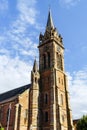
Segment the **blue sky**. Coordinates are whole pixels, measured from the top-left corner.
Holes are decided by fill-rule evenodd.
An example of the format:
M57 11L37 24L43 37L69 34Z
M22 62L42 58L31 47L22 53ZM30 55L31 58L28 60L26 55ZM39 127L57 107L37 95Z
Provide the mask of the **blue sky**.
M47 20L48 12L50 6L51 8L54 24L60 34L62 35L65 48L65 69L67 73L69 81L70 101L71 106L73 115L73 118L80 118L83 114L87 114L87 59L87 25L87 1L85 0L47 0L42 1L40 0L6 0L0 0L0 93L20 86L23 85L30 83L30 74L32 67L33 61L35 57L36 57L38 61L38 50L37 48L38 44L38 40L40 32L44 32Z

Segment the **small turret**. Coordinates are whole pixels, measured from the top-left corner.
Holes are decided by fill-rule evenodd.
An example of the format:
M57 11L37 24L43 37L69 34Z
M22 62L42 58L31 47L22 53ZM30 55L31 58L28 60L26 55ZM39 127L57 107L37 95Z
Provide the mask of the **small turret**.
M38 70L38 68L37 63L35 58L33 68L33 72L37 72Z
M38 82L39 77L39 73L37 63L36 59L35 58L33 68L31 72L31 80L32 84L37 84Z
M39 73L37 63L35 58L33 68L31 72L31 84L30 97L31 101L30 102L30 110L31 108L30 112L31 110L30 119L30 129L37 130L39 130L39 84L40 74Z

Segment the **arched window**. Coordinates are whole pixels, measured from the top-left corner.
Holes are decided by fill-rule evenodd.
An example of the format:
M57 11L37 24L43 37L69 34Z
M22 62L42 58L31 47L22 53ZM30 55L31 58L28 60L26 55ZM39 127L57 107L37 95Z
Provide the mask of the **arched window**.
M46 69L46 55L44 53L43 57L44 61L44 69Z
M50 53L48 51L48 67L50 67Z

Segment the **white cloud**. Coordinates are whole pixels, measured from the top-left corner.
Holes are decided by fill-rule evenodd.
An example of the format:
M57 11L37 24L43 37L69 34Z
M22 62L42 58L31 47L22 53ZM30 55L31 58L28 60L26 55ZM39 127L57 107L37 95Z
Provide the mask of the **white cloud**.
M30 63L28 64L22 61L17 57L14 59L11 58L7 56L3 55L4 56L0 56L0 93L4 92L5 91L10 90L10 89L22 86L26 84L29 84L30 82L30 76L32 68L32 64Z
M39 26L36 19L37 15L36 4L36 0L30 0L32 1L26 0L17 0L17 3L16 8L18 12L15 18L15 20L11 21L10 22L9 29L8 27L3 30L3 32L2 34L0 30L0 93L4 91L18 87L23 85L29 83L30 79L30 73L32 66L30 59L34 58L38 55L37 50L37 45L36 41L37 37L37 31L39 27ZM6 8L3 8L3 11L7 11L5 10L8 9L4 4L6 4L7 0L3 0L0 1L0 5L4 7ZM3 2L2 3L2 5L1 5L1 1ZM32 26L32 31L31 29ZM7 4L8 6L8 3Z
M9 51L6 49L0 49L0 55L4 55L8 56L9 55Z
M34 41L37 41L37 32L36 28L38 25L36 18L37 14L37 10L35 9L36 1L37 0L30 0L32 1L26 0L17 0L17 9L19 12L17 15L16 19L10 23L9 29L5 29L3 32L3 35L1 32L0 36L0 40L1 48L6 50L7 48L7 52L9 49L9 55L12 55L14 50L14 58L18 52L19 53L21 54L19 55L23 55L27 56L28 55L32 57L33 58L37 55L37 51L36 47L38 42L37 43ZM31 30L30 28L32 27L33 29ZM30 29L31 31L31 32L29 31Z
M14 21L12 23L10 27L9 33L9 37L13 38L11 39L16 41L17 38L18 43L23 42L24 42L23 44L25 43L23 39L23 37L26 41L26 42L30 41L29 34L33 32L29 32L29 30L27 30L31 27L29 26L32 26L33 29L33 26L32 25L36 25L37 23L36 18L37 14L37 10L35 8L36 1L34 0L28 1L30 0L18 0L17 7L17 8L19 12L17 16L17 19Z
M2 46L2 45L5 41L5 36L3 35L4 36L0 36L0 46Z
M70 96L71 101L71 105L73 114L73 116L76 120L76 118L80 118L83 114L87 114L87 66L86 68L77 72L73 72L73 74L68 74L69 78L69 83L70 95L71 97Z
M67 7L74 6L79 2L81 1L79 0L59 0L60 4Z
M36 3L36 1L34 0L28 1L30 0L19 0L18 3L18 5L17 6L20 13L20 17L21 21L25 22L26 24L26 22L31 24L35 24L36 19L35 21L37 11L36 11L34 7Z
M0 13L3 13L7 11L8 9L8 0L0 0Z

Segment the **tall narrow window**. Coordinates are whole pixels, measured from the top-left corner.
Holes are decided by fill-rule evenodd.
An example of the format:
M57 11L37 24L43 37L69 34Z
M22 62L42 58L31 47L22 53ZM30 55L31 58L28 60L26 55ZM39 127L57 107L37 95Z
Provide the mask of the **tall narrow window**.
M38 81L36 77L35 78L35 83L39 82Z
M62 115L62 122L64 122L64 115Z
M48 67L50 67L50 53L48 51Z
M60 54L60 69L63 70L62 65L62 56Z
M60 84L60 77L58 79Z
M7 117L7 122L9 122L11 117L11 104L9 104L9 107L7 111L7 116L6 119Z
M25 124L28 119L28 109L25 109L24 114L24 122Z
M46 57L45 53L43 57L44 59L44 69L46 69Z
M24 118L28 119L28 109L25 109L24 114Z
M63 84L63 79L61 80L62 82L62 86Z
M0 108L0 123L2 119L2 108Z
M48 122L48 112L45 112L45 122Z
M9 119L9 109L8 107L7 114L7 118L6 116L7 119L7 123Z
M61 93L61 105L63 105L63 95Z
M57 52L56 54L57 64L57 68L59 68L59 56Z
M48 94L46 92L45 97L45 104L48 104Z
M57 68L61 70L63 70L62 63L62 56L60 54L56 53L57 63Z

